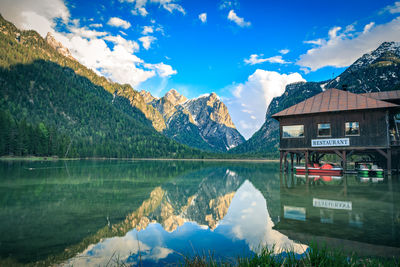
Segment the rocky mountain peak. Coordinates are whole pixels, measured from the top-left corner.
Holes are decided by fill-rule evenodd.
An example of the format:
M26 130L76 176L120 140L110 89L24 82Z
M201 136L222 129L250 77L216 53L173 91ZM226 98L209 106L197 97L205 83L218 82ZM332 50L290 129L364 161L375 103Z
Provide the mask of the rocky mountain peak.
M355 71L361 68L367 67L374 63L381 60L384 56L386 60L387 59L387 55L393 56L399 58L400 56L400 42L383 42L378 48L370 52L365 54L360 58L353 63L347 70L348 71Z
M208 106L213 107L214 103L219 102L220 102L220 98L218 97L216 93L212 92L207 98L208 99L207 104Z
M188 100L187 99L186 97L178 93L175 89L172 89L166 93L164 97L164 98L170 102L174 105L178 105L183 103Z
M225 151L237 146L245 141L235 127L230 117L228 109L225 105L215 93L208 94L189 100L184 96L179 94L174 88L166 93L164 97L148 102L161 113L165 121L166 128L163 132L168 136L182 143L202 149L217 151ZM141 92L142 96L146 93Z
M61 42L57 41L52 33L48 32L45 38L45 41L53 48L59 53L64 56L69 58L75 60L68 49L63 46Z
M143 98L146 103L149 103L156 99L155 97L151 95L151 93L144 90L142 90L141 89L140 94Z

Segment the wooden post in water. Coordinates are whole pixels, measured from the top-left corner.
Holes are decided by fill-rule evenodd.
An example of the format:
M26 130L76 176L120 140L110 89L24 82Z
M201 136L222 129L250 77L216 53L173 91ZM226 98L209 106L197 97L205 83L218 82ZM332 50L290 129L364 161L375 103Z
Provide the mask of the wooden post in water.
M387 171L389 176L391 176L392 172L391 167L392 169L391 163L392 159L391 161L392 156L391 158L392 154L391 149L387 149L387 169L388 169Z
M308 173L308 169L309 159L309 155L308 151L309 150L305 151L305 169L306 175Z
M291 151L290 155L291 161L291 171L293 171L294 167L294 155Z
M284 155L284 171L286 172L288 169L288 163L287 156L288 152L285 152Z
M346 151L345 149L342 153L343 157L342 155L343 165L342 169L343 167L343 172L345 173L347 168L346 155Z

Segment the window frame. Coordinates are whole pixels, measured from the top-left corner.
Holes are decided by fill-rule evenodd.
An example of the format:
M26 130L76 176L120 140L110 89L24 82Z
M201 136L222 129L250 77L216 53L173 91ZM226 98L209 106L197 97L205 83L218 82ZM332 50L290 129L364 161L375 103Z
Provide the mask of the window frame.
M345 137L346 136L360 136L361 131L360 129L360 125L359 121L346 121L344 127L345 125L344 130ZM347 134L346 131L346 124L349 123L357 123L358 125L358 134Z
M332 127L330 122L320 122L322 123L317 123L317 137L332 137ZM319 130L319 125L323 125L321 124L329 124L329 135L320 135L319 132L320 128Z
M298 124L294 125L282 125L281 131L282 133L282 139L294 139L305 138L304 124ZM292 137L286 137L284 136L284 132L283 128L285 127L289 127L291 126L301 126L302 128L303 135L302 136Z

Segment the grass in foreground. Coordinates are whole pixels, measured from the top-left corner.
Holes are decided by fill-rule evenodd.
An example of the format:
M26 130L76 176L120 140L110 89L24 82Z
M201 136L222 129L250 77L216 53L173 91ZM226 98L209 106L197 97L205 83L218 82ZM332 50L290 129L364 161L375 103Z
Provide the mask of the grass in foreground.
M183 266L215 267L220 266L297 266L301 267L306 266L366 266L400 266L400 262L398 258L390 258L366 257L359 257L355 254L347 255L343 251L339 250L330 249L325 246L319 246L315 244L311 244L308 250L302 255L297 254L291 251L287 252L283 251L279 254L275 254L273 249L264 248L260 254L247 258L240 257L234 262L223 261L205 256L201 256L185 257Z

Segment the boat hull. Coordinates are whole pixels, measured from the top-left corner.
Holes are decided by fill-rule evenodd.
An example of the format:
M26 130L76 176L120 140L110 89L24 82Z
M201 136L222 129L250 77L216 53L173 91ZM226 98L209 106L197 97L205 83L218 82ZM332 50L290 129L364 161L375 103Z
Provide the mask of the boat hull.
M307 173L305 168L305 167L295 167L296 174L302 175L306 174L306 173L310 175L318 175L337 176L341 176L343 169L341 168L323 169L319 168L309 167Z

